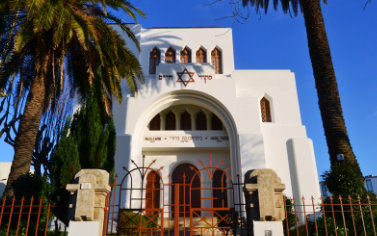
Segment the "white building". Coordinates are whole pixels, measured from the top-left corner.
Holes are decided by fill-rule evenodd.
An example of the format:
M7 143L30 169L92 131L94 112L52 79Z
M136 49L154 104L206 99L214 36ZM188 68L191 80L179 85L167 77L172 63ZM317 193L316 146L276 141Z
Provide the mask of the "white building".
M374 193L375 194L377 194L377 176L367 175L369 176L365 176L365 186L367 190Z
M2 196L6 186L8 177L9 175L12 163L13 162L0 162L0 196Z
M210 166L210 154L214 166L222 160L219 166L223 168L230 166L229 172L234 179L239 174L242 178L248 170L260 168L274 169L286 187L285 194L300 199L303 195L308 200L311 196L320 197L320 190L312 142L307 136L305 127L301 120L294 73L288 70L236 70L234 64L232 30L228 28L154 28L146 29L134 24L133 29L140 42L141 52L137 52L135 47L131 47L140 60L146 79L145 84L140 85L138 94L134 97L128 92L126 83L124 87L124 98L122 104L114 103L113 108L117 133L116 172L121 178L124 174L122 167L133 168L132 160L141 167L144 155L146 165L155 159L154 168L164 167L159 172L164 183L178 182L175 171L181 173L190 168L200 169L202 164Z

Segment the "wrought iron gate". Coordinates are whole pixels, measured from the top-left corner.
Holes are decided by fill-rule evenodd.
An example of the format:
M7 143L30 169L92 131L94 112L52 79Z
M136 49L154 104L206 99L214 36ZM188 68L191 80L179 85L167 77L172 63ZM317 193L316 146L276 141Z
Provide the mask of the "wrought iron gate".
M209 156L209 167L199 160L200 170L188 163L178 166L172 174L168 176L168 183L164 183L161 174L162 167L156 169L154 160L146 166L143 158L141 167L132 161L134 168L128 170L123 166L125 172L122 178L115 177L112 186L112 193L108 196L106 220L107 224L104 234L111 235L234 235L246 235L245 219L246 215L243 194L243 185L238 174L234 182L230 174L230 167L220 168L222 161L213 165L211 156Z

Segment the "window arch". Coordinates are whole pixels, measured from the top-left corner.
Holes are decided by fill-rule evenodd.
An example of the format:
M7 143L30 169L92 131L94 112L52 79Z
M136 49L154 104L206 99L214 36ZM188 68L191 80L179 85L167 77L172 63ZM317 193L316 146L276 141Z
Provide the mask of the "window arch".
M272 121L271 117L271 113L270 104L269 100L264 97L260 100L260 104L261 112L262 122L270 122Z
M222 123L220 119L215 115L213 113L211 121L212 125L211 129L214 130L222 130Z
M180 119L180 129L183 130L191 130L191 118L190 114L186 111L185 111L181 114Z
M203 47L201 47L197 50L196 55L196 62L199 63L205 63L207 62L206 51Z
M160 116L158 113L151 121L149 125L149 130L158 130L162 129L160 127L161 121Z
M206 116L201 110L198 114L197 112L196 119L196 130L207 130L207 123Z
M161 53L159 49L155 47L155 49L154 47L150 53L149 68L149 74L156 74L156 68L158 64L159 66L160 61L160 57Z
M171 47L166 51L165 56L165 63L175 63L176 61L176 54L175 50Z
M176 121L175 114L171 111L166 115L165 122L165 130L175 130L176 128Z
M220 50L216 47L216 48L212 50L211 55L212 65L216 66L215 67L215 73L218 74L222 74L222 54Z
M146 209L159 209L160 207L160 176L157 172L153 170L147 175L146 190L145 201L146 205ZM150 214L157 214L156 210L151 212L147 212Z
M187 47L185 47L180 53L180 62L183 63L191 63L191 50Z

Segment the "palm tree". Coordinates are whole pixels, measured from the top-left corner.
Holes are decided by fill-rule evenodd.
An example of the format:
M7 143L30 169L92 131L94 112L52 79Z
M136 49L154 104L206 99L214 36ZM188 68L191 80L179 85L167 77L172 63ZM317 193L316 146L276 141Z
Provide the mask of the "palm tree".
M351 193L356 189L363 189L362 174L359 166L351 146L346 127L343 115L339 94L336 78L333 65L328 41L321 9L320 0L273 0L275 11L280 3L285 14L292 11L297 16L299 6L303 14L305 21L309 50L318 97L319 106L329 152L332 171L336 170L341 172L344 168L352 169L357 177L354 181L354 186L350 188L347 194ZM257 11L263 9L267 14L269 4L269 0L241 0L244 7L250 5L256 7ZM338 161L337 154L344 154L344 161ZM337 189L329 189L335 193L341 193ZM344 184L340 179L339 185Z
M34 147L42 113L55 106L61 93L66 87L75 89L81 96L85 97L95 78L94 74L100 74L100 83L104 92L103 100L109 111L112 95L120 101L122 97L120 85L122 78L126 78L131 92L136 90L136 79L143 79L141 68L137 59L125 46L126 42L121 38L118 32L111 27L109 23L118 23L122 31L138 46L137 40L129 28L117 17L106 10L110 9L126 14L136 21L136 14L144 16L143 12L129 4L127 0L94 0L90 1L78 0L67 1L63 0L48 1L42 0L8 0L0 4L0 26L0 30L2 50L0 65L0 91L8 90L7 96L11 96L9 92L16 91L18 97L27 96L15 141L15 153L4 196L13 196L12 182L20 176L29 172Z

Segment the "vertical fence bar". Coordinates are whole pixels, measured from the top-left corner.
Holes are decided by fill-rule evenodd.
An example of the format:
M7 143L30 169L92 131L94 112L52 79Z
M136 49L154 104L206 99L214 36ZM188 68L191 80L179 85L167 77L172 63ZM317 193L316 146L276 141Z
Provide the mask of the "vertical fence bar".
M285 212L286 225L287 231L287 236L290 236L289 227L288 211L287 206L287 199L285 196L283 197Z
M30 204L29 209L27 222L25 234L27 236L28 234L29 225L30 221L31 214L33 205L34 197L32 196L30 200Z
M328 232L326 218L326 211L324 203L323 196L321 196L321 203L322 207L321 205L323 217L324 222L325 234L327 236L328 236Z
M347 230L345 218L343 205L342 198L339 194L339 196L340 203L342 218L343 219L344 231L346 236L348 235Z
M369 209L370 214L372 223L373 231L374 236L376 236L376 231L375 227L373 214L371 204L370 198L367 194L367 197Z
M314 198L313 196L311 197L312 201L312 205L314 217L315 224L316 236L318 236L318 232L317 221L315 209Z
M349 205L350 203L350 209L352 221L354 230L354 235L357 235L357 231L354 217L353 208L352 199L350 195L348 195Z
M16 236L18 236L20 222L21 220L22 213L24 201L24 195L21 199L21 203L19 213L18 221L17 223Z
M296 231L296 235L299 236L298 220L297 217L297 208L296 210L297 204L294 196L293 198L293 202L294 202L293 206L294 206L295 217Z
M367 236L366 231L364 220L364 217L361 203L359 194L357 197L360 211L362 222L364 234L364 236Z
M306 235L309 236L308 227L307 221L306 210L305 199L303 195L302 199L302 203L304 214L305 223Z
M105 213L103 232L103 236L106 236L108 223L109 207L109 201L111 192L107 194L106 198L105 209L104 208Z
M15 201L15 197L13 197L12 200L10 212L9 216L8 225L7 232L6 236L7 235L9 234L10 226L12 218L14 205Z
M186 219L186 176L184 172L183 177L183 202L184 208L183 206L184 212L184 219L183 223L184 225L183 229L184 235L185 236L186 228L186 223L185 225ZM189 204L191 207L191 186L189 186L190 195L189 200Z
M35 232L35 236L37 236L38 232L39 223L41 212L43 199L41 196L40 198L38 210L38 213L37 218Z
M332 213L334 226L335 235L337 236L337 227L336 223L335 214L333 200L332 196L330 196L330 200Z
M174 187L174 220L174 234L175 236L179 236L179 184L175 184Z
M111 227L111 234L113 234L113 228L114 216L114 212L116 204L116 198L117 184L117 180L118 176L117 174L115 175L114 186L113 200L112 205L112 210ZM120 209L120 203L121 199L119 199L119 208L117 209ZM118 210L118 218L120 213ZM130 199L132 199L131 196L130 194ZM119 190L120 192L121 194L121 189ZM132 189L131 192L132 194Z
M0 225L1 227L2 218L4 210L6 198L5 199L5 195L2 200L3 200L2 205L0 216Z
M48 203L48 207L46 219L45 232L44 236L45 235L46 236L47 234L48 228L49 218L51 205L49 201Z

